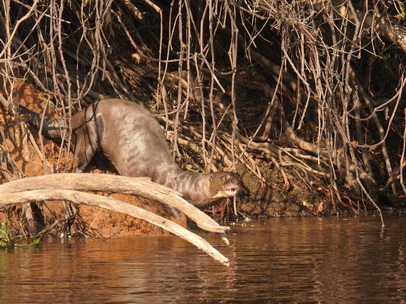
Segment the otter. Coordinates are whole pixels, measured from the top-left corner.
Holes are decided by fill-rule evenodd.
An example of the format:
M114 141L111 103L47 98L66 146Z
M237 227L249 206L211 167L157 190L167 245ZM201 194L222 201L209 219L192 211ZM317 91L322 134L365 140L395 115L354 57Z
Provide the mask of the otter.
M171 154L162 129L159 123L145 107L129 100L117 99L105 99L96 102L75 114L71 119L72 135L72 142L74 154L74 166L77 172L83 172L86 168L97 151L101 151L111 162L120 175L134 177L149 177L152 181L178 191L185 199L198 208L203 208L213 205L222 198L236 196L240 188L241 178L237 173L222 171L204 174L186 171L179 168ZM66 121L61 119L54 119L46 118L42 123L42 133L50 139L60 139L62 133L68 129ZM28 123L38 130L41 124L41 116L20 105L20 113L28 117Z

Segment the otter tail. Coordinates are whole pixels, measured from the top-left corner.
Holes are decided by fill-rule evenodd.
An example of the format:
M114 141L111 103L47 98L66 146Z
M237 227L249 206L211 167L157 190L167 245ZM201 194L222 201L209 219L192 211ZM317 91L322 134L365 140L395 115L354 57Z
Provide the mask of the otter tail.
M23 106L19 105L19 113L27 118L28 123L37 130L41 130L42 134L47 137L51 139L62 139L63 135L68 129L68 125L66 121L62 119L42 118L40 114L34 112Z

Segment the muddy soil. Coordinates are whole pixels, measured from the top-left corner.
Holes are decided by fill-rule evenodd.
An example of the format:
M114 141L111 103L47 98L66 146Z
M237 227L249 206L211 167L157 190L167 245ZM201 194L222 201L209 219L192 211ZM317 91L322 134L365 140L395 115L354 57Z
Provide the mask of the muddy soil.
M27 127L23 117L18 118L7 113L0 106L0 124L3 128L3 134L6 157L12 160L13 168L7 168L9 174L0 181L0 184L14 179L60 172L72 172L72 163L73 155L66 147L62 147L38 134L38 131ZM142 235L160 235L168 233L163 230L141 220L125 215L115 213L101 208L84 205L76 206L78 214L69 225L72 233L89 234L104 237ZM45 112L47 116L59 117L47 103L47 100L33 85L18 81L12 89L15 104L20 104L34 111L41 113ZM121 194L112 194L113 198L141 207L170 219L184 227L187 227L187 219L181 214L175 214L160 203L137 197ZM63 202L45 202L37 205L35 209L40 213L43 228L57 221L66 224L66 210L69 206ZM13 206L0 213L0 222L7 222L10 226L15 228L23 222L24 206ZM114 174L110 170L102 171L90 164L88 172ZM48 232L57 234L60 229L57 225Z

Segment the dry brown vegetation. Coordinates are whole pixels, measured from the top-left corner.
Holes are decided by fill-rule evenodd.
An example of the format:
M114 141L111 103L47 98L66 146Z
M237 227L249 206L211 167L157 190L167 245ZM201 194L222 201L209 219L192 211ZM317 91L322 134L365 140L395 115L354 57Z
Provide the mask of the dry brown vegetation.
M315 214L328 214L348 211L357 213L389 206L404 206L406 190L404 176L406 141L405 83L406 13L403 1L333 1L313 0L275 1L153 1L149 0L137 1L17 1L3 0L0 15L0 52L1 98L0 157L3 182L30 175L69 171L70 156L66 142L59 147L37 138L18 117L15 105L21 103L33 109L68 119L73 113L97 99L116 96L143 103L155 113L164 126L175 156L183 168L202 171L234 168L242 174L246 190L238 202L236 212L259 215L284 215L291 211ZM224 205L213 211L213 215L224 218L230 211L229 205Z

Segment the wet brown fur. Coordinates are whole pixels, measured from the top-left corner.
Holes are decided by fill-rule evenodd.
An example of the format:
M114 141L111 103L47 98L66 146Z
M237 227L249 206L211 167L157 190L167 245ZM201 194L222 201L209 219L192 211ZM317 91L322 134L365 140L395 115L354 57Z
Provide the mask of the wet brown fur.
M172 188L181 193L184 198L196 206L202 208L214 204L221 198L235 195L240 188L240 176L236 173L223 171L206 174L202 174L181 170L175 162L170 152L162 129L151 113L142 106L130 101L119 99L106 99L94 103L85 109L75 114L72 118L72 140L74 148L74 166L78 172L83 172L96 152L100 150L109 158L120 175L138 177L150 177L152 181ZM60 138L62 130L66 129L66 124L64 120L46 119L43 123L43 134L51 138ZM29 122L36 128L40 126L40 116L36 113L30 111L24 107L20 107L20 111L24 114L30 114Z

